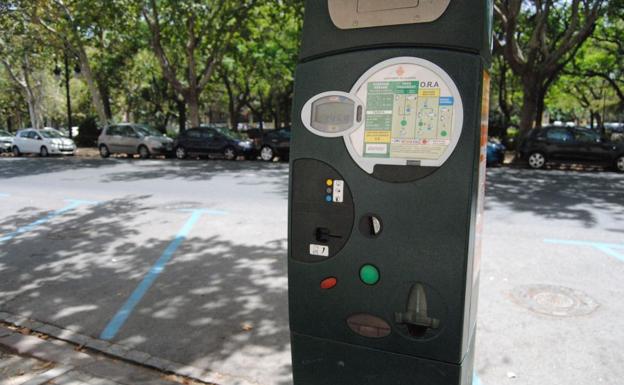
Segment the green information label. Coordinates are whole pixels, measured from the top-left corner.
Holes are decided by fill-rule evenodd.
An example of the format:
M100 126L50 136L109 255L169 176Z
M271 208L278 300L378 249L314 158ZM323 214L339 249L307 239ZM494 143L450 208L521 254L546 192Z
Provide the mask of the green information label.
M368 84L368 95L381 93L382 94L418 94L419 88L419 81L393 81L391 82L372 82Z
M437 159L442 156L449 143L449 137L452 129L453 113L453 98L441 95L441 90L437 81L422 82L428 87L421 87L420 81L387 81L371 82L367 84L367 104L365 113L364 148L364 157L380 158Z

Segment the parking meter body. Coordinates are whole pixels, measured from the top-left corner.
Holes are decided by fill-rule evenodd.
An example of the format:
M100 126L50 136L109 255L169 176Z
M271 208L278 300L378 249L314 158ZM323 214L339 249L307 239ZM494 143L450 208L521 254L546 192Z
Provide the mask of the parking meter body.
M303 38L295 85L289 202L289 305L294 385L342 385L393 384L461 385L472 384L485 169L492 11L491 0L307 0Z

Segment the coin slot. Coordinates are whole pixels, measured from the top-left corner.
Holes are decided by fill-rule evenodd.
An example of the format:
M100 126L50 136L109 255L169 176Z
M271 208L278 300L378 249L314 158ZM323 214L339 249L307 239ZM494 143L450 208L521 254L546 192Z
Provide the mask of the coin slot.
M383 229L382 221L378 215L372 214L367 214L362 216L359 223L359 230L365 237L370 238L375 238L379 236Z

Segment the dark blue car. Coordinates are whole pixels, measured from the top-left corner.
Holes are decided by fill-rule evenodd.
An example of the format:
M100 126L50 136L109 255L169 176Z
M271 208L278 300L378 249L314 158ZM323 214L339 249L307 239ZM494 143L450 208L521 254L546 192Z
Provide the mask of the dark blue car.
M243 156L247 159L254 159L257 155L257 151L250 140L238 138L233 134L215 129L211 128L194 128L183 131L179 136L174 145L175 154L178 159L183 159L190 155L199 156L207 156L214 155L222 157L228 160L234 160L239 156Z
M489 140L487 146L487 166L497 166L503 164L505 156L505 146L498 142L493 140Z

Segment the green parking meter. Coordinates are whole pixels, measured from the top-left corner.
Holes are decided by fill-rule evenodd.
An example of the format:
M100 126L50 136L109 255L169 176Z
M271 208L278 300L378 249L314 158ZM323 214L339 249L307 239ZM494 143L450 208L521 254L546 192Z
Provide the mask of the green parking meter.
M452 385L472 383L485 171L492 11L492 0L308 0L300 59L296 73L289 204L289 299L294 385L330 385L403 384Z

